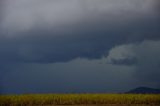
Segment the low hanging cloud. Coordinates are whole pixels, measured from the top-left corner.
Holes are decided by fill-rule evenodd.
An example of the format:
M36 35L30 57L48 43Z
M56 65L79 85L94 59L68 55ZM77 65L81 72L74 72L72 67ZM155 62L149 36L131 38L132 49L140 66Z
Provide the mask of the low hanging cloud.
M45 1L41 0L6 0L0 2L4 5L1 12L2 16L0 27L0 38L1 46L0 44L1 51L0 55L1 61L6 62L18 61L19 62L32 62L43 63L66 62L74 59L79 57L91 59L95 59L103 57L103 55L107 54L110 49L117 45L142 41L146 39L155 40L160 38L158 19L159 15L156 11L156 6L154 5L160 2L156 0L149 1L151 0L118 0L71 0L67 1L63 0L55 0L51 1L49 0Z
M144 42L136 44L122 45L116 47L111 50L110 53L107 58L107 63L113 64L117 65L135 65L135 71L133 75L135 78L141 81L156 84L158 88L159 86L160 88L160 76L159 78L160 72L160 52L160 41L144 41ZM130 64L132 60L133 61L135 61L131 64ZM130 60L130 61L126 61L126 60ZM134 60L135 58L136 60L136 61Z

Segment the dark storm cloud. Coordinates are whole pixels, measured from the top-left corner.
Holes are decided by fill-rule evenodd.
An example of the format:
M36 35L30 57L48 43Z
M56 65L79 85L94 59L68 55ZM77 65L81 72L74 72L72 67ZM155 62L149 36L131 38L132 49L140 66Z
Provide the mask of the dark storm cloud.
M141 56L140 54L136 54L135 58L127 58L129 57L114 59L117 56L109 52L116 46L125 44L136 43L140 43L146 40L160 41L160 24L159 16L160 18L159 9L159 0L66 0L68 1L62 0L33 0L3 0L5 1L0 0L0 5L3 5L0 9L0 63L3 68L1 68L0 72L17 72L19 65L17 65L12 69L8 69L9 66L14 66L14 63L18 64L20 63L29 64L38 63L45 64L49 63L66 62L73 60L77 58L96 59L100 59L105 56L114 57L110 62L112 63L116 63L115 66L118 64L124 65L128 65L132 67L132 65L137 66L137 70L142 70L139 75L146 79L146 76L150 74L152 65L145 64L143 67L138 62L143 63L142 59L137 58L137 56ZM27 70L23 71L27 66L22 67L22 74L26 72L27 74ZM145 73L146 68L143 68L147 65L150 70ZM158 73L158 65L156 65L155 74ZM155 61L152 63L157 63L158 59L154 57ZM153 54L153 52L151 52L149 56ZM33 69L38 69L34 67ZM55 74L58 72L56 70ZM158 79L156 83L160 80ZM119 48L117 52L119 52ZM95 83L98 84L99 82Z
M112 29L108 30L108 28L88 28L84 26L83 28L73 28L63 32L60 32L48 30L35 30L23 33L17 33L19 34L15 37L1 37L1 47L0 45L1 51L1 60L6 61L11 61L32 62L38 62L42 63L49 62L65 62L74 59L78 57L93 59L100 58L104 55L107 55L107 53L113 46L121 44L137 42L144 41L142 40L147 39L158 40L159 38L158 26L154 25L158 23L153 24L152 26L149 22L148 24L150 25L143 29L143 25L135 25L135 24L124 26L124 28L117 27L116 29ZM155 29L149 29L152 27L156 27Z
M41 32L36 32L24 33L29 35L31 36L26 36L9 38L9 41L8 38L1 39L1 45L0 47L2 51L0 56L2 62L7 61L31 62L49 63L54 62L65 62L79 57L91 59L96 59L108 54L108 52L113 46L121 44L137 42L143 41L145 39L155 39L155 40L159 39L158 33L155 34L155 36L143 33L136 35L129 35L131 30L129 28L128 31L121 31L125 29L123 29L120 31L115 29L111 31L107 31L99 29L101 30L97 31L89 31L83 32L79 31L73 32L66 32L65 35L50 31L48 33L47 31ZM150 29L149 33L152 32ZM52 35L56 35L57 36L52 36ZM45 37L43 35L44 33Z
M13 2L9 0L4 1L0 3L6 5L2 7L1 12L4 13L1 26L1 46L0 44L1 51L0 55L1 59L1 62L9 61L32 62L38 62L42 63L49 62L64 62L80 57L92 59L96 58L100 58L104 55L107 55L108 52L113 46L121 44L137 42L142 41L146 39L154 40L158 40L160 38L159 23L159 14L155 11L158 9L159 1L155 0L137 0L133 1L129 0L100 0L102 1L92 0L93 1L88 0L84 1L76 0L75 1L71 0L66 2L62 0L60 1L39 1L39 3L34 2L30 0L26 1L16 0Z

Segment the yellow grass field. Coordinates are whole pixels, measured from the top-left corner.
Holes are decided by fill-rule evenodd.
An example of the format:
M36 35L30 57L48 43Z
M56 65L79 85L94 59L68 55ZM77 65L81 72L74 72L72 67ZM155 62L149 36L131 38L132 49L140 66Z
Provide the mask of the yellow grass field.
M133 104L138 106L139 105L145 105L160 106L160 94L28 94L26 95L1 95L0 98L0 106L42 106L61 105L106 105L108 104L109 106L111 105L115 106L122 105L133 105Z

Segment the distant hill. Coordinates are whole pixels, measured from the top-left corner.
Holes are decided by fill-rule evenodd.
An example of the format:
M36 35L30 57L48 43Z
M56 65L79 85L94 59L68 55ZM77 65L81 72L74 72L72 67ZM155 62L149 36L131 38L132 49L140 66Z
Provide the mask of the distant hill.
M139 94L160 94L160 89L157 89L145 87L140 87L136 88L125 93Z

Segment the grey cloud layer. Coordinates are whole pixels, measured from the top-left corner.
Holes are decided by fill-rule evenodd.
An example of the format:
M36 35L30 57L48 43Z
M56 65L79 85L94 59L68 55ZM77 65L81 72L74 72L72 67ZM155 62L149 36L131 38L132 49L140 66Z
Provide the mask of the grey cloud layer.
M98 0L100 1L94 0L68 0L70 1L61 0L57 1L57 0L50 1L50 0L45 1L41 0L34 0L36 1L28 0L15 0L13 1L8 0L4 1L5 6L3 9L4 14L3 19L2 26L4 30L11 31L11 33L19 31L27 31L32 29L35 28L40 25L44 28L49 27L55 28L55 30L58 26L65 25L72 25L76 23L77 22L82 22L86 21L87 22L91 20L93 22L89 24L104 22L108 24L113 25L117 23L117 22L120 23L137 20L135 18L148 17L151 15L155 15L155 7L156 9L155 3L158 4L156 0L133 0L135 1L127 0ZM99 22L94 22L97 21Z
M157 77L159 68L158 62L159 58L154 57L155 55L151 48L156 47L160 44L150 44L160 40L160 27L159 0L66 0L2 0L0 2L0 72L6 74L3 81L5 89L13 84L5 85L9 77L18 72L17 70L24 70L19 74L28 73L28 74L33 73L26 67L31 67L30 64L37 63L45 64L49 63L66 62L79 58L92 59L100 59L105 56L110 57L113 67L102 69L103 70L112 70L108 73L113 75L118 68L113 68L116 67L126 67L136 67L135 78L144 78L144 81L140 80L147 85L146 81L147 77L149 82L155 81L156 85L158 85L159 78ZM127 47L129 56L121 58L121 52L117 60L115 51L118 49L113 47L121 45L139 43L143 46L135 49ZM148 78L154 66L154 75L156 79ZM54 74L62 72L65 73L65 69L54 68L54 70L59 69L61 72L53 71ZM76 76L80 79L88 68L85 68L80 77ZM117 51L120 52L127 50L122 47ZM93 69L89 68L87 75L91 74ZM36 65L30 70L39 70ZM150 43L142 44L145 40L150 40ZM154 51L159 54L159 48L155 48ZM143 52L147 52L146 55L148 58L143 57ZM153 60L153 64L149 64L149 59ZM25 64L24 67L19 67L20 64ZM48 69L49 73L53 69ZM146 46L147 44L151 45L150 47ZM40 70L40 76L43 70ZM100 72L98 78L101 78ZM12 86L17 88L16 84ZM95 64L87 64L91 66ZM85 83L84 79L81 83ZM13 69L8 68L13 66ZM43 85L38 84L38 87ZM130 66L123 66L124 64ZM70 67L74 64L73 62Z
M1 2L5 4L2 12L4 13L1 26L1 46L1 57L0 55L2 61L12 61L35 62L62 62L71 60L78 57L91 58L100 58L105 54L107 55L109 49L116 45L126 43L141 41L145 39L159 39L159 26L158 21L159 14L155 12L155 4L159 1L153 0L137 0L133 1L129 0L101 0L99 1L95 0L89 1L91 0L72 0L66 1L62 0L58 1L57 0L51 1L43 1L22 0L24 1L18 0L13 1L7 0Z

